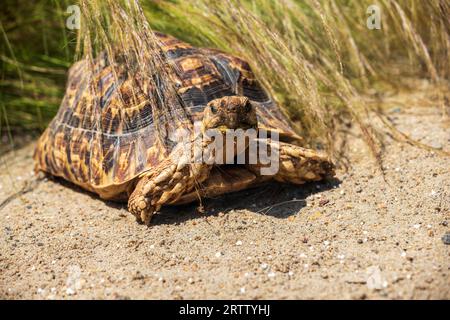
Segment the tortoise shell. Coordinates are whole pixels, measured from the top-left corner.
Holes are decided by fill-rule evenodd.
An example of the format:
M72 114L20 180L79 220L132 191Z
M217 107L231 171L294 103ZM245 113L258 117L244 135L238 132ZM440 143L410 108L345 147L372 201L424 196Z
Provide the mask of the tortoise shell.
M166 112L157 101L149 101L127 72L116 72L103 54L95 60L95 71L93 77L87 60L77 62L69 70L66 92L58 112L38 141L35 155L36 169L61 177L87 189L98 193L104 198L115 198L126 190L128 183L133 181L137 176L156 165L170 153L170 147L161 136L162 128L176 126L170 118L164 119ZM166 57L175 67L176 73L171 72L171 80L182 102L187 121L191 123L201 120L203 109L211 100L225 96L239 95L247 97L256 104L259 127L277 131L288 136L296 136L278 107L257 81L248 63L241 59L213 49L196 48L173 37L159 33L154 33ZM154 125L157 121L165 123L159 126ZM145 86L145 78L140 82Z

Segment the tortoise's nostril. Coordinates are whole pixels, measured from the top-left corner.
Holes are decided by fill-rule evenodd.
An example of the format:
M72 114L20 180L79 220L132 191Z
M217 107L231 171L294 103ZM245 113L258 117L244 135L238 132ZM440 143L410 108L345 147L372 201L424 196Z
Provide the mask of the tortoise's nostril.
M251 112L252 108L252 106L250 102L247 102L244 107L244 111L247 113Z
M229 104L227 107L227 110L230 112L236 113L237 111L237 106L233 104Z
M236 105L232 104L229 104L227 107L228 111L232 112L236 112L237 110L237 109Z

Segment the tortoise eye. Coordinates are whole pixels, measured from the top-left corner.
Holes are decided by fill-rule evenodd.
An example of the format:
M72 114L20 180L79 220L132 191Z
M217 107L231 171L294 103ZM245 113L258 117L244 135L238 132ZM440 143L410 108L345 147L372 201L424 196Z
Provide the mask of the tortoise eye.
M215 114L216 112L217 114L217 109L214 105L210 105L211 112Z

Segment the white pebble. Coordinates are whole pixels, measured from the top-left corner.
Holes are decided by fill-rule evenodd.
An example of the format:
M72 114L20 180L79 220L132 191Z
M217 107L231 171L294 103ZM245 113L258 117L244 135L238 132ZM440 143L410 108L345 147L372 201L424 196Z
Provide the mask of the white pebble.
M216 252L215 257L219 258L223 255L222 254L221 252Z
M414 227L412 228L418 229L422 226L420 224L416 224L412 226Z
M270 272L269 274L268 272L268 277L271 278L275 277L276 274L274 272Z
M239 239L236 243L236 246L241 246L242 245L242 241L240 240Z
M302 253L298 256L301 258L307 258L307 255L303 253Z
M195 281L191 278L189 278L188 281L189 284L191 284Z
M69 287L69 288L66 289L66 294L71 295L75 294L75 290Z
M326 240L322 243L326 246L329 246L330 242L327 240Z
M406 255L407 255L405 251L402 251L401 256L402 257L406 257Z
M289 271L288 274L289 276L293 276L294 275L293 271Z
M304 268L308 268L310 266L308 264L304 264Z
M260 266L262 270L263 269L264 270L268 268L268 265L266 263L262 263Z
M247 291L246 290L245 287L241 287L240 289L240 293L243 294Z

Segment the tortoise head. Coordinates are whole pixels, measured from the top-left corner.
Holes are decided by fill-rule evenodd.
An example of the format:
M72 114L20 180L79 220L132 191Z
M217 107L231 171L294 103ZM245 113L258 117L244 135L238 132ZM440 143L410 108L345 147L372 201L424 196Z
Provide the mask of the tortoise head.
M227 96L210 101L204 111L203 122L203 130L213 129L217 129L223 132L230 129L257 129L257 119L255 107L247 97L239 96Z

